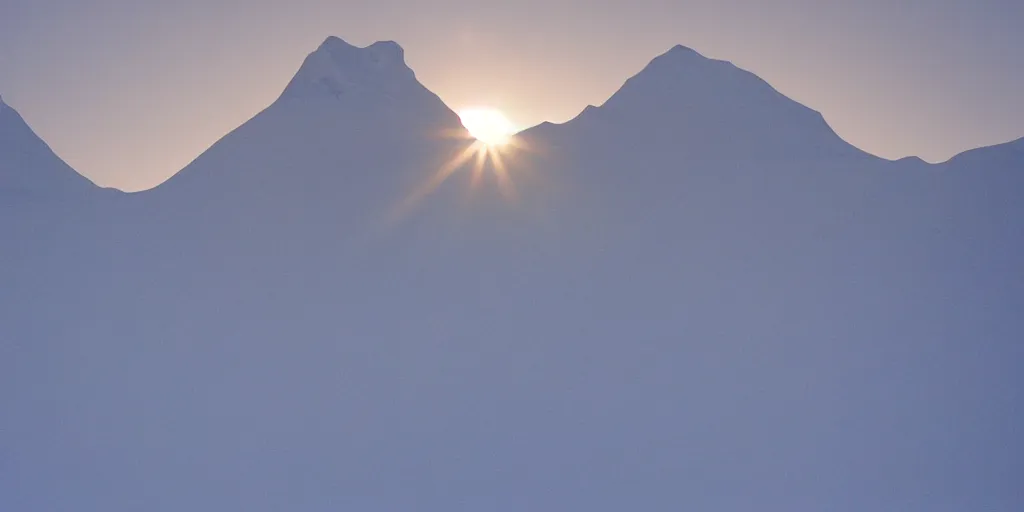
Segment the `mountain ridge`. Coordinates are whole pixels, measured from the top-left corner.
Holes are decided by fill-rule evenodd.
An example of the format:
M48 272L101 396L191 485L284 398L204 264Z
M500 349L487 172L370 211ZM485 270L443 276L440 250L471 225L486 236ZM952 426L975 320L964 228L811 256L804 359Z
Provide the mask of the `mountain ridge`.
M379 41L362 48L350 44L335 36L330 36L314 51L309 54L282 93L279 100L328 94L336 98L352 94L360 95L360 101L367 101L372 97L394 101L401 101L405 95L425 95L436 96L419 83L414 72L405 62L403 47L392 41Z
M274 172L267 167L272 161L279 167L288 167L289 158L309 158L316 154L328 154L339 163L368 147L388 143L393 139L438 140L442 133L465 133L458 117L439 97L421 84L404 61L404 51L396 42L382 41L360 48L332 35L306 57L292 79L273 103L217 141L183 169L149 191L164 193L167 189L182 187L184 182L197 181L193 187L202 187L203 174L235 173L240 180L253 175L252 169L263 169L255 179L282 180L288 176L273 176ZM222 155L248 151L264 155L246 164L251 169L221 169ZM233 187L229 182L216 185L223 191ZM387 158L386 151L380 150L380 156Z
M62 198L66 199L85 196L91 192L107 190L76 171L54 152L52 148L34 131L17 110L8 104L0 96L0 194L9 198L27 197L42 198Z
M909 165L922 165L914 155L891 161L871 155L842 139L829 125L821 113L787 96L756 75L725 60L709 58L692 48L678 44L652 59L637 73L629 78L599 106L587 106L574 118L564 123L544 122L521 132L527 137L566 129L594 119L598 126L620 120L622 111L639 110L656 113L668 121L684 119L690 108L698 105L713 122L710 130L704 126L681 127L670 123L665 126L631 126L626 132L638 138L647 137L650 143L690 142L690 153L696 155L708 151L731 155L747 152L785 157L807 149L825 155L852 156L861 159L871 158ZM379 41L361 48L330 35L307 57L277 99L266 110L279 104L297 101L323 101L329 98L345 104L345 110L337 115L412 119L408 114L414 113L425 127L443 117L444 131L451 133L461 130L457 114L434 93L421 84L405 62L403 47L394 41ZM682 99L686 108L673 108L673 103L644 104L651 92L672 93L675 86L702 75L688 71L719 75L727 85L742 82L747 98L739 102L731 97L718 98L713 109L708 107L707 92L721 86L723 81L696 85L701 95ZM933 167L979 158L979 154L1000 152L1023 145L1022 139L966 150L944 162L924 164ZM788 123L787 119L769 116L771 109L788 112L804 119L793 125L794 132L787 135L778 120ZM766 138L761 148L736 148L736 133L750 132L748 139ZM738 115L760 109L768 113L753 123L738 122ZM185 167L151 190L170 182L221 142L217 141ZM767 108L751 98L766 96L775 107ZM15 109L0 102L0 111ZM718 115L730 111L731 120ZM717 138L711 135L716 129L721 133ZM668 99L681 100L668 94Z

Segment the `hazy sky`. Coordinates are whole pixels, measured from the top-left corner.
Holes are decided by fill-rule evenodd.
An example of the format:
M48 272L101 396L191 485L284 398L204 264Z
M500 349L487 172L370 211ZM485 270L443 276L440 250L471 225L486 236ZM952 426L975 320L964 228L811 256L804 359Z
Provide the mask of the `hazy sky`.
M100 184L131 190L153 187L178 170L218 139L274 100L305 58L329 34L361 46L386 38L400 42L420 80L455 109L479 105L498 107L520 126L569 120L588 104L599 104L652 58L678 42L755 72L784 93L821 112L841 136L865 150L891 159L914 154L938 162L967 149L1024 137L1024 3L1020 0L564 0L473 1L375 0L0 0L0 93L70 165Z

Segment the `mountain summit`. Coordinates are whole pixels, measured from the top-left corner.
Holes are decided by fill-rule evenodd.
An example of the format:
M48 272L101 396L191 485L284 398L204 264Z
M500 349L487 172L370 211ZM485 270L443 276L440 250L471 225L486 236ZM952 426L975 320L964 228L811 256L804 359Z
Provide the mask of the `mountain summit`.
M166 190L181 187L185 181L194 181L195 194L235 194L240 189L259 187L268 193L276 187L295 187L296 183L327 180L340 187L339 180L349 186L360 168L380 167L383 160L411 151L395 151L411 144L421 145L441 134L462 128L458 116L446 106L440 98L417 81L415 74L405 63L404 50L396 43L384 40L360 49L332 35L307 57L275 103L220 140L157 190Z
M380 115L382 111L402 111L410 115L435 115L446 110L438 97L417 81L414 71L406 65L403 47L392 41L380 41L363 48L352 45L337 37L331 36L306 58L299 70L285 89L278 101L286 101L308 99L332 99L343 102L349 110Z
M702 158L721 156L788 159L809 157L864 155L860 151L844 141L831 129L821 114L783 95L759 77L728 62L709 58L688 47L677 45L651 61L636 75L628 79L620 89L601 106L588 109L577 119L585 125L589 117L599 125L613 125L622 132L617 135L641 144L656 145L669 144L687 156Z
M284 97L299 97L326 93L338 97L352 93L395 94L415 81L415 74L405 63L403 49L396 43L389 41L375 43L365 48L359 48L333 36L323 42L318 49L309 55L298 72L284 92Z

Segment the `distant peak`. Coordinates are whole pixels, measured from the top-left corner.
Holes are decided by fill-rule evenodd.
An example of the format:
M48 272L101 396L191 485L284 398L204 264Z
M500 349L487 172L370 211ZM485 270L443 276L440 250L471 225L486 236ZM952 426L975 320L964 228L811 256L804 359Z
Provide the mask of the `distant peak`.
M633 98L644 103L650 103L652 94L664 101L704 101L709 94L715 96L721 96L720 87L724 84L733 84L737 82L755 82L760 80L744 72L740 72L730 63L706 57L693 49L682 45L676 45L654 58L638 73L626 81L624 85L604 106L613 105L626 98Z
M652 60L639 72L630 78L598 109L607 118L613 118L649 141L659 140L687 144L690 154L720 154L729 152L763 156L817 153L850 154L855 150L838 137L819 113L788 98L759 77L727 61L707 57L688 47L677 45Z
M361 53L375 57L379 60L391 59L391 61L404 64L404 50L397 42L389 40L385 41L377 41L364 48L353 45L336 36L329 36L318 48L317 52L325 52L332 55L337 56L353 55Z
M684 77L719 75L723 73L732 73L734 66L730 63L706 57L693 49L682 45L676 45L652 59L641 71L627 82L647 81L651 80L659 82L674 81Z
M680 44L677 44L667 51L664 55L700 55L696 50Z
M406 63L404 50L398 43L388 40L376 42L364 47L355 46L337 37L332 36L327 38L306 58L275 104L286 104L315 102L323 107L333 103L333 107L346 109L349 115L356 113L381 119L400 114L407 118L411 117L460 126L458 118L441 100L418 81L414 72Z
M296 75L283 94L288 97L333 96L337 98L359 92L397 94L403 89L412 87L416 80L414 72L405 63L403 47L392 41L379 41L361 49L335 36L330 36L312 53L308 56Z
M365 67L369 64L373 64L377 68L392 67L408 69L404 59L404 49L397 43L393 41L379 41L363 48L355 46L335 36L329 36L311 56L320 55L325 55L337 65L343 67Z
M332 35L327 37L324 42L320 45L319 49L342 48L356 48L352 45L340 38Z
M648 68L666 68L677 69L684 67L702 64L715 63L720 62L705 56L693 49L682 45L677 45L653 59L648 66Z
M0 111L4 110L7 106L3 99L2 95L0 95Z

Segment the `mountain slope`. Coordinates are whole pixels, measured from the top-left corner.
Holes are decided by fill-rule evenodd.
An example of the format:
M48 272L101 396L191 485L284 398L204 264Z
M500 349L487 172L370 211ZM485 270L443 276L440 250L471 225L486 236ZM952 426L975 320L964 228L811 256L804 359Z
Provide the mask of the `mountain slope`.
M474 187L473 154L436 187L429 187L467 142L443 136L458 128L452 112L414 83L388 42L356 50L331 38L311 55L277 102L222 140L166 184L118 203L89 241L65 241L63 265L49 265L46 281L21 281L25 297L0 307L0 350L0 410L8 412L0 447L0 505L17 510L285 510L622 510L626 509L777 510L1018 510L1019 399L1024 295L1018 234L1024 218L982 201L997 176L1010 176L1014 160L981 158L976 168L873 159L842 145L818 116L730 66L674 49L603 105L564 125L544 125L521 135L519 147L485 159ZM379 222L408 196L419 199L397 222ZM34 260L16 274L35 275Z
M71 168L52 151L49 146L36 135L16 110L5 104L0 98L0 201L10 201L16 198L68 198L85 195L100 190L97 186Z
M1022 164L1024 160L1024 138L1013 141L967 151L952 158L946 164L955 168L978 167L1018 169L1023 169Z
M358 48L332 36L307 57L278 100L258 115L222 139L183 170L157 189L157 194L190 187L197 193L222 193L224 188L245 187L247 183L257 183L262 187L284 186L286 182L323 179L329 174L340 180L357 179L361 173L358 160L352 162L353 154L387 159L391 146L430 142L447 132L462 129L458 117L435 95L420 84L405 63L403 49L393 42L379 42L364 48Z
M77 247L90 237L83 228L105 217L104 206L123 195L117 190L100 188L74 170L58 157L44 141L37 136L17 111L0 100L0 291L0 324L13 325L26 321L18 316L27 310L30 315L46 310L45 304L35 302L35 297L45 296L46 291L60 288L53 283L60 281L61 272L85 268L66 255L75 253ZM0 339L11 339L0 334Z

